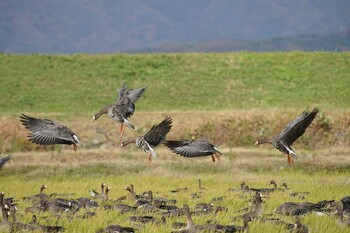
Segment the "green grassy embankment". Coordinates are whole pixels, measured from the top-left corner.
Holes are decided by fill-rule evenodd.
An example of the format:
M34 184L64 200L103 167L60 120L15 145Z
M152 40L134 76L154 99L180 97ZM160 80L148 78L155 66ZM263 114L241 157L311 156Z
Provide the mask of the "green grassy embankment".
M144 86L148 87L143 99L138 104L138 109L147 111L172 110L223 110L261 108L295 108L300 109L316 105L323 109L349 109L350 94L349 90L350 82L350 53L326 53L322 52L306 53L302 52L274 53L243 53L197 54L87 55L0 55L0 91L2 95L0 102L0 112L5 113L30 112L52 112L72 114L91 113L116 99L116 89L120 87L122 83L127 83L130 88Z

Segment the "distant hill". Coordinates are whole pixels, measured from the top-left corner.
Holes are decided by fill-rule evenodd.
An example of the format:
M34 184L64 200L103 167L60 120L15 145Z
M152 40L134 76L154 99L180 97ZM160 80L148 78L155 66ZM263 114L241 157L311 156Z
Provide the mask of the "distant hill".
M220 52L243 51L259 51L263 52L274 51L290 51L294 50L305 51L333 51L337 52L350 51L350 31L344 31L344 32L326 35L302 35L291 37L278 37L270 39L253 41L239 40L220 40L203 43L188 44L168 45L164 45L156 47L132 51L129 52L138 53L147 53L190 52Z
M182 46L187 49L189 44L196 47L203 45L207 49L224 49L228 47L237 48L241 50L260 50L280 48L284 50L295 47L307 50L320 49L309 42L314 38L324 44L324 48L339 49L330 45L338 40L342 40L342 37L334 38L339 33L350 29L350 1L346 0L295 0L291 1L269 0L264 1L258 0L215 0L164 0L130 1L126 0L110 1L69 0L53 1L33 0L29 1L15 0L0 1L0 52L15 53L108 53L142 51L151 48L157 48L169 46ZM324 35L320 36L298 36L300 35ZM307 42L307 46L303 44L304 38ZM282 46L285 42L289 46ZM343 48L339 50L348 50Z

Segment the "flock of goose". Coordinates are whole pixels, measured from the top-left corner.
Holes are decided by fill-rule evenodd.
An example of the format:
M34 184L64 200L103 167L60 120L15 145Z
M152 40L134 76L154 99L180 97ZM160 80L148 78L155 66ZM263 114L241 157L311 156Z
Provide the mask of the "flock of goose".
M168 194L164 193L163 196L156 196L150 190L137 194L133 184L124 188L127 194L114 199L110 198L110 187L102 182L100 193L91 188L88 197L71 198L76 193L56 193L48 194L44 192L46 185L41 185L39 193L16 200L14 197L5 197L5 192L0 192L0 202L3 219L0 225L0 231L5 230L9 232L29 231L52 232L61 232L65 230L64 226L42 224L38 220L42 221L65 218L70 219L89 219L108 211L115 211L126 216L133 227L127 227L119 225L111 225L101 229L95 229L99 233L134 232L149 224L154 224L167 226L168 221L171 221L172 232L190 233L197 232L249 232L249 222L256 221L262 223L269 223L280 230L301 233L309 232L308 227L300 222L300 217L313 213L320 215L336 215L339 227L350 227L350 220L344 220L344 215L350 215L350 196L343 197L340 201L330 200L323 200L316 203L308 202L286 202L275 208L273 216L263 208L264 203L268 201L271 193L278 192L298 198L304 198L309 192L292 192L285 183L278 189L276 182L271 179L270 183L274 188L253 188L248 186L246 182L242 182L240 187L227 189L225 196L213 197L210 203L198 203L191 209L186 203L180 207L176 205L178 202L177 197L191 193L191 199L198 199L208 191L198 178L198 188L181 187L169 190ZM232 221L243 220L243 225L225 225L217 223L216 220L208 220L206 224L197 224L193 221L192 216L204 215L214 217L221 211L233 214ZM224 200L230 198L239 198L245 200L247 207L235 211L227 207L218 205ZM24 223L18 221L16 216L18 203L27 202L30 206L24 209L26 213L32 214L32 222ZM294 223L284 221L278 216L292 216L296 219ZM187 221L183 222L172 221L181 216L185 216ZM36 217L44 213L49 213L49 217ZM128 206L124 201L134 204ZM164 196L171 196L171 199Z
M127 197L122 197L115 200L109 199L110 186L101 185L101 194L91 189L90 196L74 199L66 199L53 195L49 196L42 191L47 187L42 185L39 194L24 198L23 200L34 202L26 211L35 213L48 212L59 215L63 213L75 216L78 211L83 208L90 209L95 208L102 204L104 210L115 210L122 213L144 211L148 213L161 212L163 217L160 221L151 216L130 216L130 221L140 224L151 222L164 225L167 217L185 215L187 219L187 224L180 223L174 224L174 232L197 232L201 231L218 232L241 232L249 230L249 222L257 220L273 222L281 225L285 225L288 230L295 232L308 232L307 227L300 223L299 217L293 224L284 222L277 218L270 218L262 217L262 197L278 190L288 191L287 185L283 184L283 188L277 189L277 184L273 181L270 182L275 188L255 189L243 183L240 188L227 190L231 192L253 193L252 206L245 210L245 214L240 215L244 222L243 226L230 225L226 226L214 223L203 225L194 224L190 215L216 212L226 210L227 208L214 205L210 203L204 203L196 206L192 212L187 204L181 208L175 205L177 201L159 197L154 197L151 191L140 194L136 194L132 184L124 190L129 192L130 196L135 202L135 206L130 206L120 203ZM93 122L106 113L111 119L120 124L121 147L134 143L148 154L149 163L158 157L154 149L161 143L170 149L173 153L190 158L205 156L211 156L212 161L220 160L221 153L216 146L204 139L191 140L187 139L179 140L166 140L166 136L172 128L172 118L168 116L158 124L152 126L150 130L143 135L123 141L125 126L135 130L135 126L128 120L135 113L135 104L147 88L127 89L124 84L118 91L117 101L104 107L92 117ZM47 119L41 119L21 114L20 121L24 127L29 130L28 138L31 142L42 145L63 144L72 145L75 152L80 144L78 137L71 129L61 123ZM316 106L311 112L304 111L286 126L278 136L256 140L256 145L267 143L271 144L277 149L287 156L288 164L292 164L297 155L291 146L298 138L302 136L307 128L312 122L320 110ZM349 222L343 219L343 213L350 214L350 196L343 198L340 202L330 201L324 201L317 203L304 202L300 203L288 202L277 208L275 213L296 216L313 212L336 212L341 224L349 226ZM65 229L61 226L47 226L39 224L34 213L32 223L25 224L18 222L16 218L17 209L14 198L5 198L5 194L1 192L1 205L3 220L0 226L16 231L21 230L40 230L44 232L59 232ZM134 228L111 225L104 229L97 230L97 232L134 232ZM96 213L88 210L81 218L92 218ZM0 159L0 169L11 157L7 156ZM185 192L188 189L173 189L172 193ZM199 179L199 189L204 190ZM223 199L225 197L217 197L216 201ZM197 197L193 194L192 198ZM101 203L97 202L100 198Z
M148 160L150 164L153 158L157 158L154 148L162 143L170 149L174 153L190 158L205 156L211 156L213 162L220 159L221 151L206 139L188 140L190 139L176 140L165 140L166 136L172 128L172 118L167 116L163 121L158 124L153 126L146 134L121 142L121 146L123 147L131 143L134 143L148 154ZM76 134L66 126L58 122L47 119L40 119L21 114L20 119L21 123L30 131L28 137L31 142L42 145L63 144L73 145L73 149L76 151L78 146L80 146L80 142ZM134 125L128 119L135 113L135 103L142 95L146 89L146 87L128 90L124 84L118 91L118 97L115 103L108 105L104 107L92 117L93 122L106 113L111 119L120 124L120 139L123 138L125 126L131 129L135 129ZM270 143L278 150L287 155L288 164L294 163L292 158L297 158L297 154L294 151L291 146L299 137L303 135L306 129L312 122L319 110L316 106L311 112L305 111L283 129L280 134L270 138L266 138L256 141L255 145L266 143Z

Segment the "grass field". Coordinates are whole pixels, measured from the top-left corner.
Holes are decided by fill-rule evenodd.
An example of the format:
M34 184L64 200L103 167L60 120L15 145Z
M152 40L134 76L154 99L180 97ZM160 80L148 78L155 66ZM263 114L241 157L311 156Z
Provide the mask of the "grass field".
M310 191L304 200L290 196L288 191L279 191L264 199L263 215L271 214L293 224L294 218L274 214L274 208L288 200L293 202L332 200L339 201L342 197L350 195L350 53L306 53L302 52L274 53L242 53L204 54L105 55L0 55L0 133L0 144L1 156L11 153L13 159L0 170L0 191L19 199L18 221L29 223L32 215L24 210L32 204L22 201L21 197L38 193L41 184L47 184L46 193L74 193L71 198L88 197L90 188L98 190L102 181L111 187L110 198L115 199L128 193L123 188L133 183L138 194L151 189L156 197L176 198L179 207L186 203L193 209L196 204L210 202L213 197L224 196L224 200L213 204L227 207L229 211L193 217L195 223L205 224L209 220L215 220L219 223L242 225L242 220L233 220L239 209L249 206L249 194L228 192L228 188L238 188L243 180L251 187L269 187L268 182L273 179L279 184L286 182L293 191ZM114 101L116 97L116 89L126 82L130 88L147 86L147 90L136 105L137 110L131 120L136 127L135 132L126 128L125 139L145 133L154 124L158 124L167 114L173 118L173 127L167 139L193 138L206 138L215 143L224 154L220 162L212 163L210 158L187 159L173 154L163 146L156 149L159 159L148 166L146 154L133 145L119 149L118 126L105 116L95 122L91 122L92 115L105 105ZM21 113L58 120L73 129L83 145L75 154L68 146L39 146L29 143L26 138L27 131L20 125L18 117ZM305 109L310 109L317 105L321 110L312 125L293 147L300 156L293 166L288 166L286 157L269 145L252 146L257 138L278 134L283 127ZM102 210L103 203L99 201L100 207L93 209L98 215L89 219L64 217L57 219L46 213L37 214L40 224L63 225L67 232L94 232L99 228L114 224L133 226L128 217L132 215L151 215L160 220L161 214L139 212L126 214ZM309 227L310 232L348 232L348 228L338 227L335 215L319 216L313 213L301 217L301 222ZM173 222L186 222L184 216L167 219L167 224L151 224L140 228L139 232L171 232ZM250 232L286 232L281 226L255 221L250 224ZM170 190L186 186L188 191L173 194ZM200 192L197 181L200 177L206 190ZM122 203L133 205L133 201L129 198ZM88 210L82 209L76 215L82 215ZM197 193L200 198L192 198L192 193Z
M139 110L153 111L158 110L209 110L265 108L304 108L311 105L317 105L322 109L349 109L350 63L350 53L326 53L322 52L306 53L302 52L274 53L243 53L203 54L106 55L95 56L91 55L0 55L0 91L2 95L0 102L0 112L53 112L73 114L80 113L92 113L103 106L112 102L116 99L116 89L120 87L122 83L127 83L131 89L142 86L148 87L143 99L138 105Z
M165 197L171 199L177 199L177 207L187 203L193 209L197 203L210 203L213 197L225 196L222 202L213 201L214 205L227 207L229 211L193 217L195 223L204 224L209 220L215 220L219 223L242 225L241 219L233 221L234 217L240 214L235 212L250 205L248 201L250 195L242 192L228 192L227 188L238 188L242 180L254 188L268 187L269 180L275 180L279 185L285 181L293 191L307 191L311 193L304 199L289 196L290 191L277 191L267 198L263 198L263 216L270 214L292 224L295 220L291 217L274 214L274 209L279 205L287 201L302 202L302 201L315 202L326 200L339 200L350 193L349 167L350 165L349 150L334 148L318 151L303 151L304 156L297 161L293 167L287 166L285 157L268 148L257 149L251 148L235 148L228 151L224 150L225 154L220 162L213 164L209 157L195 160L185 159L169 153L165 148L158 148L159 159L151 165L147 165L147 156L133 148L129 150L81 150L76 153L65 148L60 152L38 152L16 153L12 162L5 167L0 173L1 177L0 185L8 196L21 197L37 193L41 184L47 184L46 193L75 193L68 198L89 197L88 190L93 189L99 190L100 183L104 182L111 187L110 198L114 200L128 194L123 188L133 183L138 194L151 189L156 197ZM146 213L141 210L133 213L122 214L115 211L106 211L102 209L103 203L99 201L100 207L90 210L96 212L97 216L90 219L81 219L76 217L75 221L65 217L58 219L51 217L47 219L48 213L37 214L42 224L61 225L67 228L66 232L94 232L99 228L114 224L119 224L125 226L133 226L128 217L132 215L146 215L161 218L161 213ZM320 217L314 214L301 217L302 223L308 226L311 232L346 232L349 230L338 226L336 217L332 215ZM184 217L167 218L167 225L150 224L141 228L139 232L170 232L172 222L186 222ZM251 223L251 232L286 232L282 227L269 223L255 221ZM30 222L32 214L23 210L32 204L19 200L20 220L24 222ZM169 192L177 188L188 188L188 191L177 193ZM202 184L207 190L199 190L197 181L200 177ZM134 205L133 199L127 199L122 203ZM88 210L82 209L75 216L82 216ZM197 193L200 198L192 198L192 193Z

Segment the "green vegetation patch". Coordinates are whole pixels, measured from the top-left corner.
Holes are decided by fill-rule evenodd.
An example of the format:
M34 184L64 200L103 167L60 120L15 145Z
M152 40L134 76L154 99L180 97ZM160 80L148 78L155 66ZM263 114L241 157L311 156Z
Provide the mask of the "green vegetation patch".
M141 110L204 110L288 107L303 108L316 105L322 108L336 109L341 108L349 108L350 93L348 88L350 84L350 53L303 52L267 53L255 53L241 52L239 53L171 54L99 55L10 55L4 54L0 55L0 77L1 87L0 112L59 112L72 114L86 112L93 113L105 105L114 101L117 96L116 90L125 82L131 89L147 85L147 91L137 104L137 108Z

